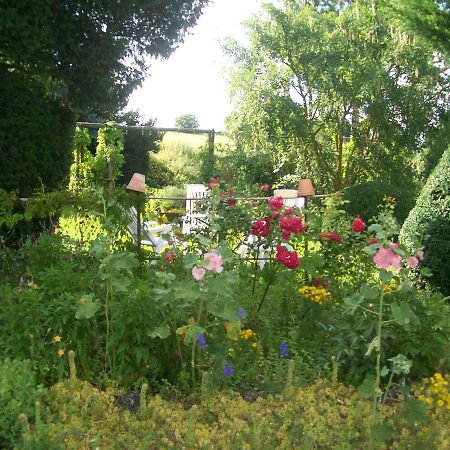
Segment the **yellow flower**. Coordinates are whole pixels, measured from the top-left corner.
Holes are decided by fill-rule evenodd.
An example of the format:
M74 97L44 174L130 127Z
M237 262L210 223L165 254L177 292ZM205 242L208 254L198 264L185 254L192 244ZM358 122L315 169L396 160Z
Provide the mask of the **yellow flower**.
M437 401L437 406L439 407L443 407L444 405L444 401L440 399Z
M58 351L58 355L61 357L65 354L65 350L63 349L59 349Z
M57 343L61 341L62 337L61 339L61 336L57 335L55 337L54 335L53 342Z
M251 346L253 349L257 349L257 343L255 342L254 341L251 345Z

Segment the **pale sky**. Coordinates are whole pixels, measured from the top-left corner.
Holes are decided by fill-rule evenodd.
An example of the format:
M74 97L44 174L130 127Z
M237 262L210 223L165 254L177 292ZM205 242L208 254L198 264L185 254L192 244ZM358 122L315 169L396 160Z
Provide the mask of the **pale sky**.
M139 110L145 118L157 118L156 125L162 127L173 127L177 116L187 113L194 114L200 122L200 128L220 130L224 130L224 119L232 111L228 95L228 86L224 77L224 68L227 64L227 59L222 52L218 41L229 36L235 38L240 42L245 42L245 32L241 23L259 9L260 0L213 0L205 9L197 24L179 47L168 60L153 61L150 71L150 75L139 89L132 94L127 109Z

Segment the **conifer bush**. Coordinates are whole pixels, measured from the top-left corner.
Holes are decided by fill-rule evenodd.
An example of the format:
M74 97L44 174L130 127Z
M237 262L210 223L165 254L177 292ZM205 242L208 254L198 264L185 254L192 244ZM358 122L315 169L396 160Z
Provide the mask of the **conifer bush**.
M399 238L408 247L412 247L415 240L425 243L424 252L425 256L423 265L431 270L432 274L431 281L432 285L440 289L446 294L450 294L450 273L448 269L450 265L450 242L449 238L450 230L450 146L444 153L440 161L428 179L414 207L403 224Z

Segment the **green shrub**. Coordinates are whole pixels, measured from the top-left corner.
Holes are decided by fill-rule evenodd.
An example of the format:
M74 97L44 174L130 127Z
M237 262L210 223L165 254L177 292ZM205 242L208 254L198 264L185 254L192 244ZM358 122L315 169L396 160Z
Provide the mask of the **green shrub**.
M425 244L423 265L431 270L432 274L431 281L432 285L440 289L446 294L450 294L450 242L449 238L450 232L450 146L444 153L439 163L431 174L418 198L415 206L411 211L404 223L400 235L400 240L408 247L412 247L417 240Z
M173 172L161 161L154 156L154 154L150 153L149 158L148 169L146 181L147 185L153 188L162 188L169 185L173 183L175 176Z
M71 156L71 145L75 119L74 113L58 99L47 95L42 86L17 74L4 70L0 65L0 102L1 106L0 121L0 168L1 178L0 187L8 191L19 190L20 196L27 197L42 184L48 189L53 189L59 186L68 175Z
M32 369L31 362L27 360L23 361L6 359L0 362L0 448L6 448L11 447L20 435L21 426L18 420L18 415L23 413L30 417L34 416L34 407L35 401L39 398L43 391L40 387L36 387L35 375Z
M409 212L414 205L415 197L415 188L412 184L408 189L396 187L392 185L388 185L377 181L372 181L365 183L356 185L343 189L343 194L344 200L350 201L343 206L350 215L355 216L359 214L364 220L368 220L376 216L378 212L378 206L383 203L384 196L395 197L396 203L394 214L398 222L402 224L406 218Z

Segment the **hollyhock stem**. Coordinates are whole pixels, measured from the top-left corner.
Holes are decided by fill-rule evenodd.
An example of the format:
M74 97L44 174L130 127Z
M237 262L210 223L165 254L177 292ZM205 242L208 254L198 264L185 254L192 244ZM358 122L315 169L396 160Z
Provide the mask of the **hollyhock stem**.
M273 281L273 278L271 277L268 282L266 286L265 290L258 306L257 310L258 314L266 298L269 288Z
M384 290L381 286L381 291L380 298L378 315L377 334L378 341L376 361L376 372L375 386L374 405L373 403L374 410L375 414L376 407L377 397L381 392L380 386L381 382L381 355L382 333L383 316L384 296Z

